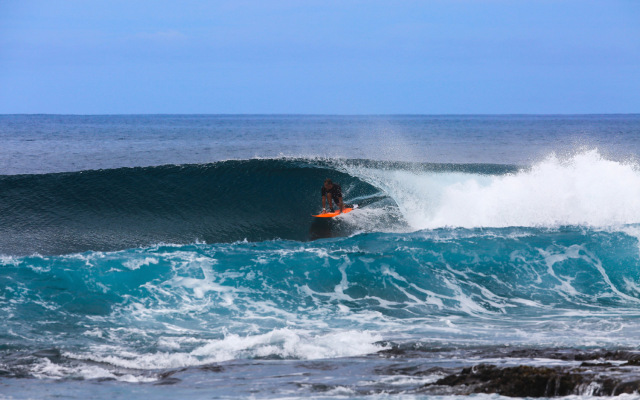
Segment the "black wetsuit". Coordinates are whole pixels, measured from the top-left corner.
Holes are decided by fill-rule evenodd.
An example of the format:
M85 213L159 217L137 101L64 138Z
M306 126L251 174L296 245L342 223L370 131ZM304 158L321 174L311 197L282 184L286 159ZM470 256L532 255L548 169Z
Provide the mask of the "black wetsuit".
M340 205L340 199L342 198L342 194L340 185L333 183L332 188L328 190L323 186L321 188L321 194L323 197L327 195L327 192L331 194L332 203L332 207L330 207L333 211L333 207L337 206L338 208ZM328 202L326 206L329 206Z

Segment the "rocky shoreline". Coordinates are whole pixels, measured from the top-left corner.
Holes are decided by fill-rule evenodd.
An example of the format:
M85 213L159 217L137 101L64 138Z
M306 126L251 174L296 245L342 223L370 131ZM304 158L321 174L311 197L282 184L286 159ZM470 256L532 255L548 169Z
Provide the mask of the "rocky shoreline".
M519 349L511 350L503 349L478 349L464 352L466 359L479 359L479 363L456 368L429 367L415 363L410 367L401 368L397 365L377 373L388 374L399 374L411 376L426 376L439 374L444 377L415 389L415 393L439 395L446 394L467 395L477 393L492 393L513 397L552 397L574 395L601 396L613 396L640 392L640 352L629 350L606 351L600 350L554 349ZM412 359L421 358L426 355L424 349L393 348L380 354L385 357ZM499 363L480 362L488 359L499 360ZM433 359L434 354L431 350L428 358ZM518 365L519 360L527 362ZM432 366L432 360L427 363Z
M97 377L93 380L98 382L115 380L119 377L140 376L142 387L152 386L185 387L196 381L213 397L227 393L229 387L246 397L257 391L278 389L273 394L288 393L318 395L340 394L344 396L395 395L413 395L417 396L491 394L521 398L547 398L573 395L582 396L613 396L640 392L640 352L634 349L604 350L600 349L499 347L438 347L427 344L412 343L400 345L385 343L386 350L364 356L314 360L290 360L271 357L228 361L198 366L161 370L135 370L98 362L90 363L110 372L110 377ZM87 363L70 357L58 349L44 349L30 353L16 353L0 367L0 387L5 387L10 379L24 380L26 385L46 384L52 380L34 379L33 366L39 363L48 367L72 371L81 368ZM63 380L75 382L79 379L73 376Z
M426 385L423 389L428 392L431 388L438 392L438 386L450 386L455 394L492 393L514 397L550 397L574 395L603 396L613 396L625 393L632 393L640 391L640 376L629 377L628 372L620 368L605 364L599 365L584 363L581 367L568 369L560 367L535 367L525 365L501 368L495 365L483 364L462 369L459 373L450 374L430 385Z

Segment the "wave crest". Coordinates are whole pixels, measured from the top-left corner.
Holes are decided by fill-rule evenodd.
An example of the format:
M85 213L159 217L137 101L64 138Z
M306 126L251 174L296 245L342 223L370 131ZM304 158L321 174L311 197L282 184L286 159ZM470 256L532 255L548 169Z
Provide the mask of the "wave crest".
M447 227L479 228L484 227L554 227L572 225L600 227L640 223L640 171L637 164L606 160L596 149L576 154L566 160L553 155L529 168L503 174L489 174L461 171L431 171L404 169L380 169L357 166L345 169L350 173L381 189L396 202L408 224L414 229L433 229Z

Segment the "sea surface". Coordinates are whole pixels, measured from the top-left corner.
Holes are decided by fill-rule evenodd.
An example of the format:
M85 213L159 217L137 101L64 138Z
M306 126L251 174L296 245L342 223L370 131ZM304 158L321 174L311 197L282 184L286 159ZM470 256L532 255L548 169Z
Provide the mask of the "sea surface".
M114 116L0 115L0 398L120 399L303 398L421 399L590 398L639 398L640 382L640 115L384 116L146 115ZM359 205L355 211L326 221L311 217L321 208L320 187L326 177L340 184L347 202Z

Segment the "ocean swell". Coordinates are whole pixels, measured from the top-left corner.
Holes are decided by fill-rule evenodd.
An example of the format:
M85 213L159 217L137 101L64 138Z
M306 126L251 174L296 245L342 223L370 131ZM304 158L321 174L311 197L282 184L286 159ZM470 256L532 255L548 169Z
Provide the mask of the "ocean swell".
M222 161L214 164L130 168L36 175L0 176L0 254L61 254L92 250L115 250L149 245L161 242L186 244L198 241L214 243L242 240L256 241L276 239L309 240L312 215L320 209L320 187L327 176L342 184L345 196L352 197L373 195L379 191L370 185L334 169L304 160L261 160Z
M217 162L210 164L116 169L53 174L0 176L0 254L16 255L41 254L66 254L85 251L106 251L148 246L159 243L226 243L243 240L254 242L279 239L301 241L366 232L406 232L444 228L536 227L557 229L564 226L617 227L640 223L640 172L636 163L607 160L594 149L563 158L553 155L527 168L493 164L433 164L386 162L367 160L258 159ZM320 208L319 187L327 176L342 184L346 201L358 204L360 209L334 220L315 221L311 216Z

